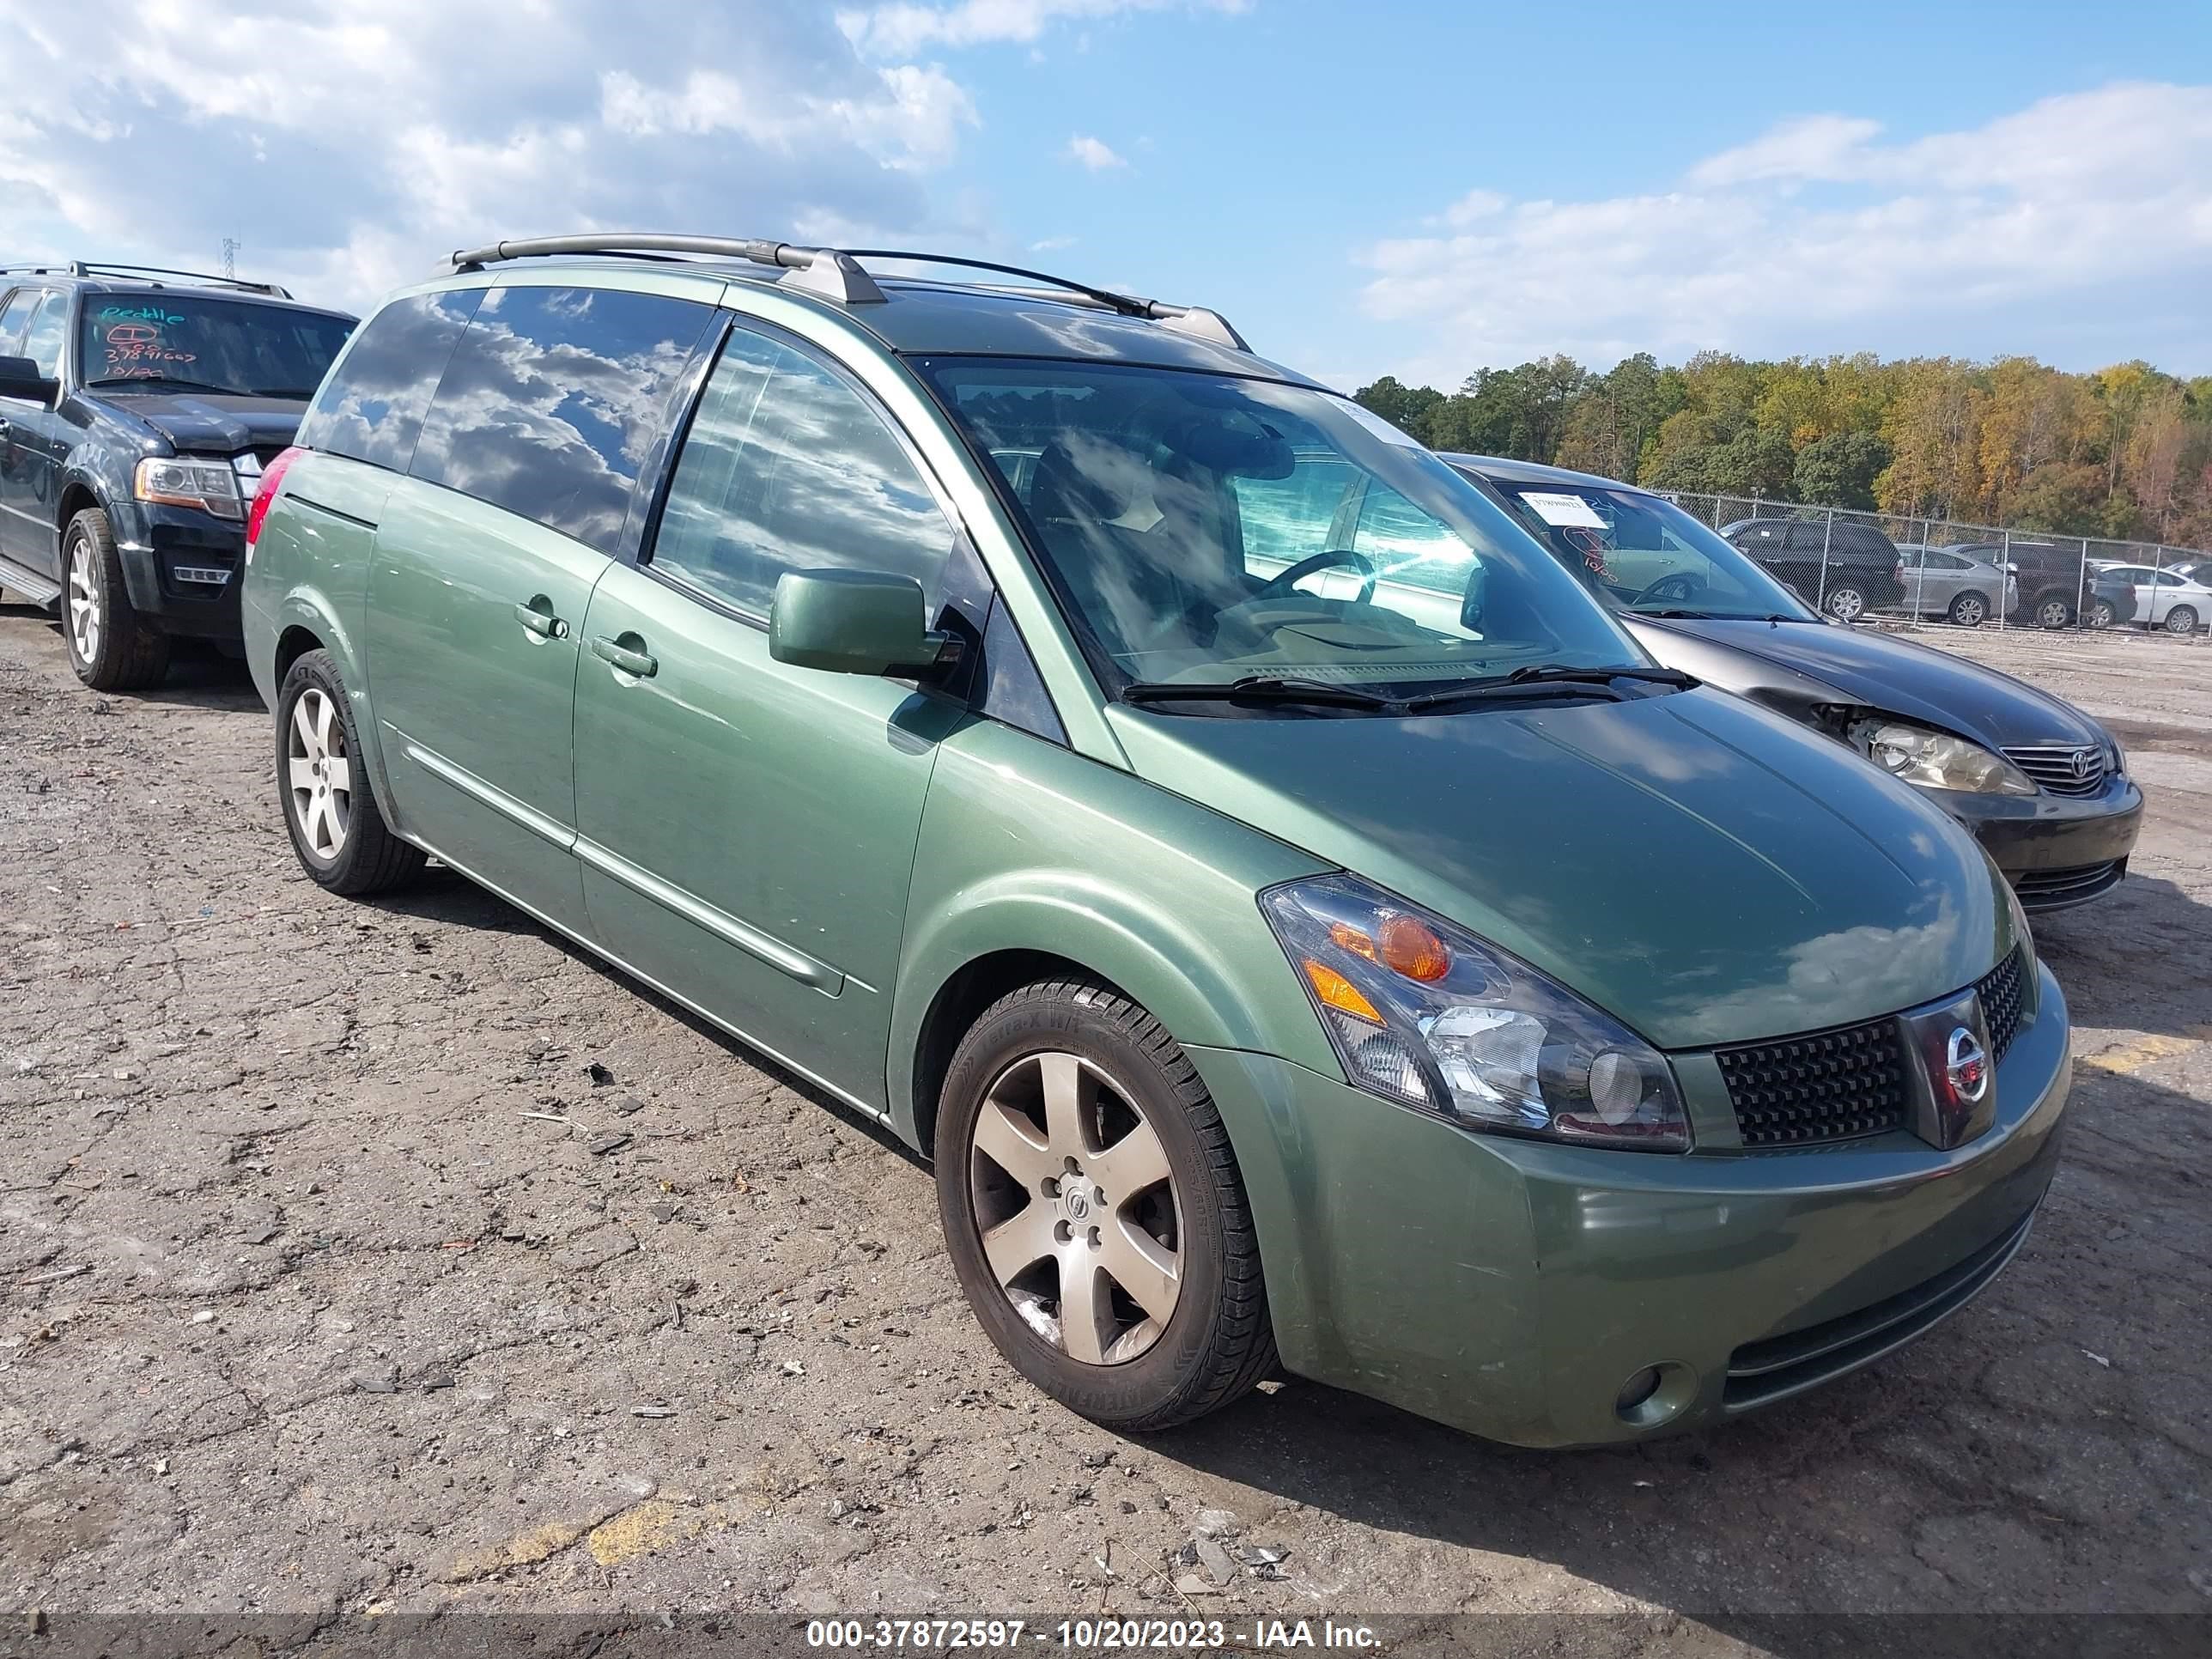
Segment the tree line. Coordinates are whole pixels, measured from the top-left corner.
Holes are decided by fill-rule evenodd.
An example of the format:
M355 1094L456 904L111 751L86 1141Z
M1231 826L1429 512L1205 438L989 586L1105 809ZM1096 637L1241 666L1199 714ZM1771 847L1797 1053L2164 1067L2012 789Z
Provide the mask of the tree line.
M1945 357L1882 361L1870 354L1766 362L1706 351L1674 368L1638 353L1600 374L1565 356L1475 372L1452 394L1385 377L1358 391L1357 400L1431 447L1542 461L1669 490L1765 497L2080 536L2212 546L2212 374L2184 380L2137 360L2085 374L2065 373L2025 356L1978 362Z

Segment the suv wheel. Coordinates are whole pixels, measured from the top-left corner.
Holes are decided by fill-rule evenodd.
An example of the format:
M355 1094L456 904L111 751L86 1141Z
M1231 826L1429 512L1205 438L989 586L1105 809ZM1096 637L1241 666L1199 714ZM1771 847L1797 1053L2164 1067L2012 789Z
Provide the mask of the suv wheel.
M61 612L70 664L79 678L90 688L104 691L147 689L159 684L166 674L169 658L169 639L141 620L129 597L107 515L97 508L81 511L70 521L64 539L64 591Z
M1855 622L1863 615L1869 606L1865 591L1857 586L1847 584L1829 588L1826 600L1826 607L1830 615L1846 622Z
M2162 625L2168 633L2179 636L2193 635L2198 625L2197 612L2189 605L2177 605L2169 611Z
M2048 630L2066 628L2074 619L2074 610L2063 599L2047 598L2039 602L2034 613L2037 623Z
M1962 592L1955 597L1948 608L1948 621L1963 627L1979 627L1988 615L1987 601L1978 592Z
M2100 631L2110 629L2118 618L2116 610L2111 599L2100 598L2093 602L2085 617L2087 627Z
M319 884L343 896L363 896L390 890L414 878L426 862L422 851L393 835L382 818L366 768L360 763L356 728L350 704L330 653L319 649L305 653L292 664L280 690L276 721L276 781L292 844L303 868Z
M996 1002L963 1037L946 1075L934 1149L939 1206L951 1261L971 1306L998 1349L1030 1381L1079 1414L1125 1432L1158 1430L1191 1420L1241 1397L1277 1363L1254 1225L1224 1127L1194 1066L1157 1019L1116 993L1079 980L1032 983Z

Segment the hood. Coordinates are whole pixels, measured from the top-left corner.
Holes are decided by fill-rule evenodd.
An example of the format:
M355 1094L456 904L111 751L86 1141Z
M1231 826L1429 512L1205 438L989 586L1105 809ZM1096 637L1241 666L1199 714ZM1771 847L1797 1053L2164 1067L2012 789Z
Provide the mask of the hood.
M1761 664L1832 685L1849 701L1972 738L1990 748L2040 744L2094 744L2106 738L2095 721L2069 703L2014 678L1942 650L1860 629L1821 624L1623 617L1632 631L1659 659L1735 691L1751 692L1761 686ZM1722 652L1680 646L1685 639ZM1731 665L1727 656L1752 659Z
M119 393L103 388L100 393L101 402L147 424L170 441L179 453L231 453L244 450L287 446L294 440L307 400L196 393Z
M1948 815L1830 740L1737 697L1700 690L1613 703L1497 707L1414 718L1208 718L1115 706L1109 714L1139 775L1431 908L1528 961L1668 1049L1753 1041L1856 1022L1933 1000L1973 983L2011 947L2011 918L2000 874Z

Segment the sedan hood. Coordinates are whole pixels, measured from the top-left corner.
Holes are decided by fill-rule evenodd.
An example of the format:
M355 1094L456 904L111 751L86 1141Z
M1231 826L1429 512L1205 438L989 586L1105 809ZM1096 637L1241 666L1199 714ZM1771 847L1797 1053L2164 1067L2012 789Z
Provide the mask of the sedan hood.
M100 396L111 406L140 420L168 440L179 453L227 453L288 445L293 441L307 404L306 400L194 393L115 393L103 389Z
M1856 1022L1930 1000L1974 982L2011 947L2011 920L2000 875L1948 816L1839 745L1740 699L1698 690L1612 703L1484 708L1413 718L1218 718L1115 706L1109 714L1139 774L1449 917L1550 974L1666 1048L1747 1042Z
M2030 744L2097 744L2106 737L2094 721L2070 704L2003 673L1935 648L1859 628L1735 620L1656 619L1626 617L1621 619L1656 657L1734 690L1750 692L1759 687L1761 663L1832 685L1854 702L1972 738L1990 748ZM1692 640L1754 659L1738 678L1711 653L1700 651L1693 663L1669 647L1669 638Z

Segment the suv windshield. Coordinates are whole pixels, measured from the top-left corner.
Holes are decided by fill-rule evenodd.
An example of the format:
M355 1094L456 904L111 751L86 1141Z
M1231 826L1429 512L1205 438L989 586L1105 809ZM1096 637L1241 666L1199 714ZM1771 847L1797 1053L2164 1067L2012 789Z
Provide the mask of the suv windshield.
M1528 483L1492 478L1487 481L1519 510L1527 523L1588 586L1620 610L1634 614L1813 623L1820 619L1781 582L1702 523L1670 501L1642 492L1573 482Z
M1353 403L1317 389L1181 370L1084 362L939 357L918 364L976 452L993 459L1027 520L1030 540L1095 665L1116 693L1133 683L1206 684L1281 678L1392 692L1505 676L1521 669L1646 665L1648 658L1504 513L1433 455Z
M312 395L354 325L337 315L226 299L205 298L164 291L158 294L86 295L81 331L82 379L88 386L114 385L140 380L236 395L305 398Z

